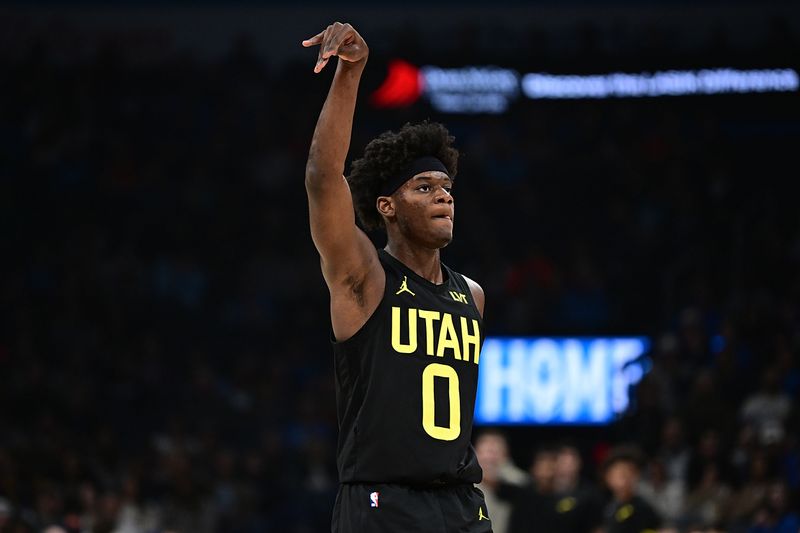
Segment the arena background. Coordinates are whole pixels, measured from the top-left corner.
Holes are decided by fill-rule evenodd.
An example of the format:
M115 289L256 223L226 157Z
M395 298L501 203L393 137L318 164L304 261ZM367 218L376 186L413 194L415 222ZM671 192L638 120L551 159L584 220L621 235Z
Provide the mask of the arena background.
M559 100L515 99L504 113L439 113L424 97L405 107L377 108L369 97L384 83L391 60L452 68L488 64L525 72L581 74L715 68L800 70L800 10L790 2L483 2L350 3L340 6L271 2L32 2L0 5L0 486L0 532L23 533L57 525L68 531L314 532L327 530L337 482L335 468L336 425L327 295L308 229L303 173L309 143L332 73L312 74L315 54L299 44L334 20L353 22L372 48L355 120L351 159L379 132L429 117L447 124L463 153L456 192L458 215L454 241L442 254L447 263L482 283L487 293L486 322L491 335L643 335L651 338L650 371L632 393L631 409L608 427L505 427L514 463L527 470L534 449L568 439L582 451L584 478L601 490L597 469L606 450L619 443L636 443L650 459L680 456L689 461L679 485L685 497L720 510L673 524L680 530L779 531L758 528L765 507L782 521L798 511L800 456L798 408L800 389L800 220L796 191L800 111L798 90L772 93ZM767 488L778 485L789 495L782 508L768 507Z

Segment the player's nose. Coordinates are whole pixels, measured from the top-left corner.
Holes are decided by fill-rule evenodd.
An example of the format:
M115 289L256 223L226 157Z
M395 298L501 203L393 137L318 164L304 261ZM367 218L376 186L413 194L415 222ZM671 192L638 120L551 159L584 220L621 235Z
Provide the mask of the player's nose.
M453 204L453 198L451 194L445 189L440 187L437 191L435 198L436 203L440 203Z

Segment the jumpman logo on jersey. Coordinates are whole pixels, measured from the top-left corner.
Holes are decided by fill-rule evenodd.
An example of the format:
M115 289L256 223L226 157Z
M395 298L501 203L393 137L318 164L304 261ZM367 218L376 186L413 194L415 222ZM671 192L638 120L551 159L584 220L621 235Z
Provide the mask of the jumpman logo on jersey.
M404 276L404 278L399 290L394 294L398 295L404 292L407 292L413 296L415 296L415 293L414 293L408 289L407 282L407 276Z
M478 517L479 521L482 520L489 520L489 518L485 515L483 514L482 507L479 507L479 512Z

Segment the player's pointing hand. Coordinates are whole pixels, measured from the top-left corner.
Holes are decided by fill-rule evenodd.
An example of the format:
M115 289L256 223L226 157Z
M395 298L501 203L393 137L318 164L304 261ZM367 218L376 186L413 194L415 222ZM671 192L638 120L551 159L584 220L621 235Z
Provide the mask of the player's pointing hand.
M355 29L348 23L335 22L318 34L302 42L303 47L320 46L317 62L314 68L314 73L319 73L325 66L332 56L336 56L345 61L353 63L366 61L369 51L365 41Z

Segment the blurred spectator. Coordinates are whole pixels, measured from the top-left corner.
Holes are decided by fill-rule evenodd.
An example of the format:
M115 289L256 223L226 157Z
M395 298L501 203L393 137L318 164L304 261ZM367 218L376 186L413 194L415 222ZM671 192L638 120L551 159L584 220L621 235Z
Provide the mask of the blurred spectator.
M555 530L564 533L590 533L601 527L603 518L602 511L602 496L596 487L582 479L581 473L583 463L579 450L572 444L563 444L556 448L554 479Z
M730 501L726 519L732 528L743 527L751 522L758 508L767 498L768 491L770 486L768 458L763 451L757 449L752 456L749 467L749 474L744 483L733 495Z
M159 508L151 501L147 501L140 485L140 480L136 477L129 474L123 481L120 506L116 522L115 533L147 533L160 530L161 519Z
M730 408L724 403L724 399L719 390L716 383L716 376L712 370L704 368L696 372L685 406L685 412L683 418L691 435L697 436L711 428L726 435L733 425L733 418L730 413Z
M676 389L681 379L681 370L678 350L679 346L677 336L670 332L662 334L658 339L652 354L653 366L647 377L654 385L658 393L658 403L663 410L669 413L674 413L679 403Z
M728 482L727 463L721 452L720 435L715 429L709 429L703 432L689 463L688 482L689 493L686 499L684 522L699 529L718 527L722 524L731 496L731 491Z
M660 461L663 463L667 479L671 481L676 481L685 486L687 484L689 463L691 456L691 449L686 445L682 421L678 416L673 416L666 420L662 428L660 441L661 446L657 454Z
M722 527L723 521L731 496L731 489L720 478L719 466L714 462L703 463L699 474L699 478L692 487L685 501L685 510L681 522L684 527L688 526L688 530L703 530Z
M750 476L750 472L751 462L760 449L757 441L757 437L752 425L746 424L739 427L738 434L730 456L730 462L734 475L734 480L737 485L743 485Z
M522 487L502 484L497 496L511 503L511 512L508 528L508 533L554 532L558 531L555 506L556 500L554 492L556 453L551 447L543 447L535 451L529 470L531 483Z
M784 433L784 424L790 413L791 407L791 399L781 388L781 378L778 367L770 367L763 374L759 391L746 398L740 413L742 421L753 426L761 443L770 444L782 440Z
M790 510L786 485L782 482L772 482L769 487L768 492L755 515L752 524L748 530L749 533L795 533L800 531L800 517L797 512Z
M641 453L637 448L629 446L621 446L611 450L603 465L603 478L612 495L612 499L605 510L604 533L640 533L650 530L657 530L661 525L661 519L651 505L645 500L637 495L642 457Z
M7 531L11 521L12 513L12 509L10 504L7 499L0 497L0 531Z
M690 458L688 468L688 485L691 490L704 482L709 482L709 474L713 468L714 473L711 477L718 478L727 483L729 478L727 470L727 459L723 456L721 448L722 446L720 434L716 429L706 429L700 436L697 444Z
M684 501L686 497L686 487L683 479L669 479L665 465L660 459L653 459L649 462L644 478L639 482L638 492L654 509L662 518L664 527L673 528L677 527L684 512Z
M501 489L501 485L509 485L513 487L521 487L528 483L530 478L525 472L514 465L509 455L507 440L502 432L495 430L485 430L480 433L475 442L476 455L483 471L483 480L478 486L484 494L489 516L492 522L492 528L495 533L506 533L511 512L511 503L496 496Z

